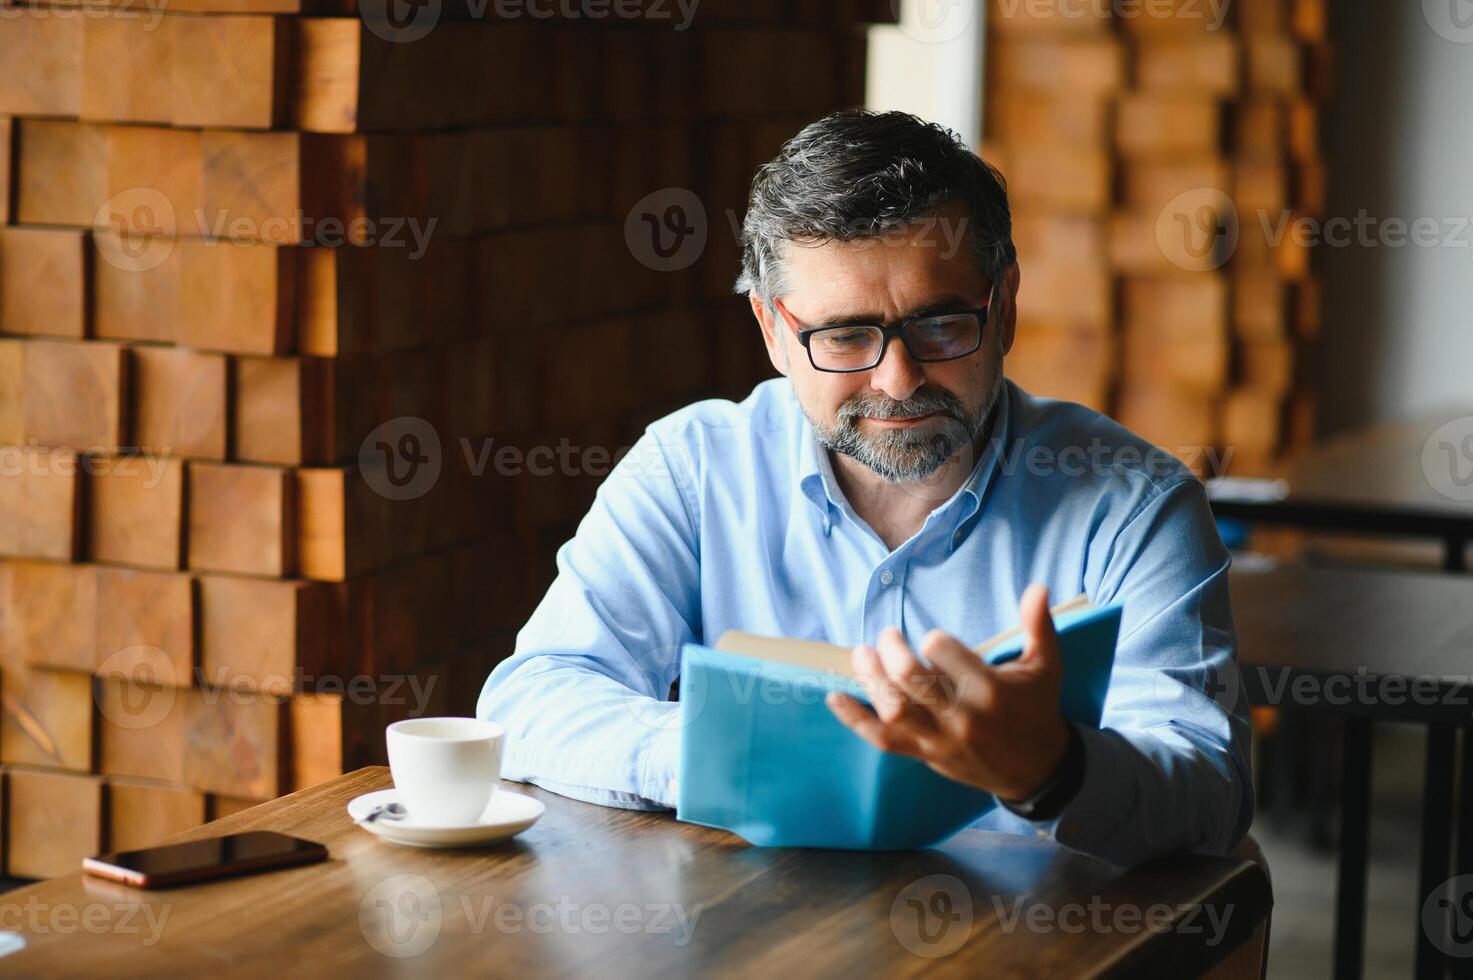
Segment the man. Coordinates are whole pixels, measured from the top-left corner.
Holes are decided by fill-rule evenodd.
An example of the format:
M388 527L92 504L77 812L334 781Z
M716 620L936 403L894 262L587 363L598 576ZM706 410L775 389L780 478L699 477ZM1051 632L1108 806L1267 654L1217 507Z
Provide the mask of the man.
M1042 834L1121 865L1177 850L1231 851L1251 822L1247 712L1237 691L1226 555L1197 480L1164 454L1092 410L1030 396L1003 378L1004 358L1014 345L1020 277L1002 180L949 132L902 113L836 113L805 128L756 174L745 224L740 292L746 293L779 378L759 384L744 402L704 401L655 422L604 484L575 537L559 551L557 580L518 638L517 651L488 678L477 712L509 728L505 774L580 799L630 808L669 808L678 800L679 705L668 701L682 643L710 641L729 628L848 645L874 707L834 696L828 707L859 736L884 750L916 756L944 775L994 793L1002 803L978 825L1020 834ZM1122 631L1101 730L1080 730L1059 714L1060 656L1047 603L1080 595L1123 606ZM980 664L967 647L1020 624L1028 637L1023 657L997 669Z

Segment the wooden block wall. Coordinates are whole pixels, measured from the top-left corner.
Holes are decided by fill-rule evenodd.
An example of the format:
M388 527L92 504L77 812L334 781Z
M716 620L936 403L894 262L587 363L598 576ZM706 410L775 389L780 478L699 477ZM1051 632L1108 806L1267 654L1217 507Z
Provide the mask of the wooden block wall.
M1318 150L1317 109L1327 97L1328 58L1325 0L1252 0L1233 4L1220 24L1201 5L1175 2L1112 17L1105 8L1090 17L1056 7L990 5L984 157L1001 166L1009 180L1023 278L1018 342L1006 368L1027 390L1090 404L1192 463L1199 473L1265 474L1312 434L1314 395L1304 366L1319 330L1319 286L1307 250L1265 233L1324 209L1325 165Z
M866 23L894 18L889 0L702 0L687 30L665 21L499 19L452 0L428 35L397 44L351 0L182 0L153 18L112 0L63 18L39 1L0 19L0 455L0 755L9 809L8 872L31 877L71 871L86 852L138 845L383 757L382 726L409 713L470 713L480 685L551 580L554 553L586 510L598 481L649 420L701 396L741 396L771 371L744 301L729 295L738 268L736 231L753 171L807 120L862 100ZM661 270L635 204L657 219L681 190L701 202L707 243L677 269ZM400 496L384 478L384 449L398 453L406 418L435 434L441 475L421 492Z

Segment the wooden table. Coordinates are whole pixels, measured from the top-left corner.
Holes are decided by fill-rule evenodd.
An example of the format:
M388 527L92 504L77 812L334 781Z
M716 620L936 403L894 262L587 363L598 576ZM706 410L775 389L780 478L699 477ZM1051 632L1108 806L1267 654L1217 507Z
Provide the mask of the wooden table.
M725 832L679 823L672 816L595 807L521 785L507 785L546 801L543 820L513 841L487 849L443 851L394 846L353 825L343 808L355 795L391 785L386 768L367 768L210 824L179 839L267 828L325 842L332 856L325 864L157 892L141 892L78 873L0 896L1 927L24 933L29 947L0 960L0 974L31 976L341 976L625 976L731 974L766 976L999 976L1196 975L1243 945L1265 918L1272 898L1258 867L1232 859L1186 856L1126 872L1043 840L967 830L941 848L919 852L873 853L753 848ZM72 929L55 928L48 915L66 910ZM77 928L90 913L101 929Z
M1342 834L1337 901L1335 976L1360 975L1363 955L1372 722L1409 721L1429 726L1424 799L1419 902L1407 917L1418 929L1417 975L1440 976L1448 963L1422 923L1420 902L1448 878L1453 796L1453 733L1473 712L1473 577L1374 569L1315 568L1294 564L1267 571L1233 570L1231 584L1245 694L1253 704L1338 714L1347 718L1347 741L1343 764ZM1473 851L1473 810L1466 805L1458 833L1458 873L1464 873ZM1473 754L1465 752L1461 768L1465 802L1473 779Z

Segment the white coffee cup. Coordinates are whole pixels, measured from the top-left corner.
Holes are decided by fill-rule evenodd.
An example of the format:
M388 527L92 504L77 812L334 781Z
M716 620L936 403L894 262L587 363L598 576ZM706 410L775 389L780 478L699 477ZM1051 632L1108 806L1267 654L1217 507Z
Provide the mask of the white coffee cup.
M411 820L431 825L462 826L478 823L497 788L506 729L492 722L463 717L403 719L386 727L387 750L393 782Z

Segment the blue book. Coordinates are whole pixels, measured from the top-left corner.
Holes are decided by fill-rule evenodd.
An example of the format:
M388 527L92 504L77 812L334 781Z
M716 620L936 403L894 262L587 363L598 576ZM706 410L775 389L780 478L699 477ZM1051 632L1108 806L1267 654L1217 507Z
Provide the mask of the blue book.
M767 638L729 630L712 647L690 644L683 646L681 679L682 733L677 817L681 820L728 830L758 846L885 850L915 849L937 844L978 819L997 804L990 794L948 779L916 759L877 751L846 728L824 703L828 691L843 691L868 704L861 684L850 672L850 648L809 641ZM1081 598L1054 609L1064 665L1062 713L1076 723L1098 728L1109 681L1120 624L1120 606L1096 607ZM989 664L1000 664L1021 655L1025 637L1015 629L975 648Z

